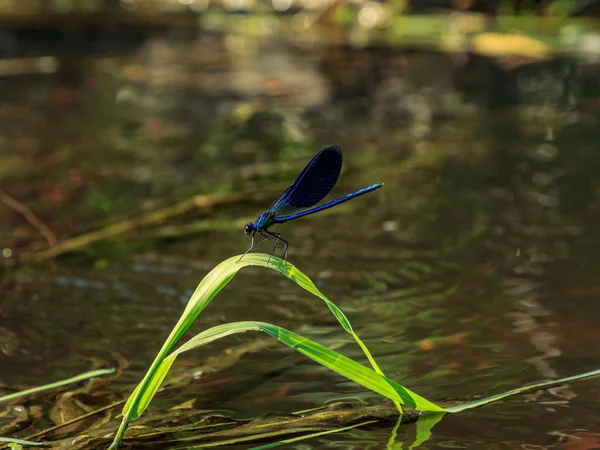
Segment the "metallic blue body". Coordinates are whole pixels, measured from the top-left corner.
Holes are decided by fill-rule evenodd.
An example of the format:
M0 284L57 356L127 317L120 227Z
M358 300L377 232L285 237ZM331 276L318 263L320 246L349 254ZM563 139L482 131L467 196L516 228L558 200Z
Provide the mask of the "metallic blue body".
M367 193L375 190L383 186L381 182L380 184L375 184L340 198L314 208L286 216L274 217L272 223L284 223L288 221L319 212L335 206ZM257 221L256 225L258 225L260 220L265 214L264 212Z
M268 230L269 226L282 223L319 212L375 190L383 186L383 184L374 184L335 200L313 208L307 209L321 201L332 189L336 183L342 168L342 152L337 146L326 146L318 152L303 170L290 187L263 213L258 217L255 223L249 222L245 227L245 233L252 236L252 244L248 252L254 248L254 237L257 232L266 240L274 242L276 248L280 240L285 243L284 260L287 253L288 243L278 233L274 233Z
M255 230L258 231L265 230L275 223L275 218L271 215L269 213L265 212L260 215L254 225Z

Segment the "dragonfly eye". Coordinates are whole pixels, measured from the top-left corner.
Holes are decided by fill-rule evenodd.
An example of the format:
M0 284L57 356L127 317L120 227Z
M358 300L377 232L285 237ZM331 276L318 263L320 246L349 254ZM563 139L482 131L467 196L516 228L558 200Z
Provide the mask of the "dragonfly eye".
M250 223L246 224L244 228L244 231L246 235L247 235L251 234L254 230L254 225L251 221Z

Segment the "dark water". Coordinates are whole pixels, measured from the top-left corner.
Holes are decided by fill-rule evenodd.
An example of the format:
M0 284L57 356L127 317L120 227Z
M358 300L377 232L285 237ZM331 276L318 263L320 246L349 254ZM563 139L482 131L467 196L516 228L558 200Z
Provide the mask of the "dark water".
M344 149L345 167L335 197L376 182L385 182L385 188L325 213L283 225L279 229L291 243L289 260L314 279L320 289L343 309L388 376L434 401L491 395L526 383L594 370L600 366L598 292L600 200L598 137L600 98L599 66L571 60L540 62L509 69L492 60L385 49L300 48L236 37L203 36L193 39L167 35L147 39L138 49L114 55L69 56L54 74L0 78L0 178L2 190L26 204L61 240L179 202L193 195L248 191L264 197L187 212L156 227L142 227L42 265L23 264L2 273L0 316L0 382L5 385L38 385L126 359L132 365L114 386L127 392L140 379L201 278L223 259L244 252L250 243L238 223L255 219L286 186L320 147L334 142ZM598 442L600 387L596 379L520 397L444 419L423 448L593 448ZM237 364L209 376L215 386L204 406L243 416L296 411L344 398L376 403L382 398L275 344L243 356ZM360 360L362 355L320 301L274 272L242 270L200 317L194 331L230 321L259 320L284 326ZM17 211L1 204L0 247L14 257L30 248L43 249L47 244ZM391 429L377 428L306 441L290 448L385 448ZM264 337L240 334L189 355L174 371L192 370L211 356ZM207 393L201 382L185 389L177 398L156 399L155 408L164 408ZM402 427L396 442L411 441L414 428ZM566 436L582 445L570 447ZM198 233L188 227L204 224Z

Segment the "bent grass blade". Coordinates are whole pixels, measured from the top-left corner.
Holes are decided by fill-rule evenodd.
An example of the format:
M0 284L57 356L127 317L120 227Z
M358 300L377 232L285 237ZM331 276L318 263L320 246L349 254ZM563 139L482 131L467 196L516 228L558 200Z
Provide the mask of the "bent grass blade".
M354 332L349 321L340 309L322 294L310 279L293 265L276 257L264 254L246 254L240 261L240 255L225 260L212 270L200 283L192 295L182 315L163 345L143 379L128 400L123 410L123 420L110 449L116 449L120 442L129 422L137 418L142 413L144 408L139 407L140 398L149 387L150 381L177 342L203 310L212 300L233 278L238 271L247 266L261 266L276 270L305 289L323 300L345 330L352 335L363 351L376 372L383 375L383 373L377 364L366 346ZM402 412L400 403L396 403L397 408ZM152 386L155 393L159 386ZM165 366L160 370L165 370Z
M75 383L93 378L112 374L116 372L116 370L112 368L108 368L104 369L98 369L86 372L73 377L44 385L20 391L2 396L0 396L0 403L7 402L22 397L38 394L45 391L62 387Z
M322 299L327 305L343 328L352 335L364 352L376 372L384 374L377 364L365 345L354 332L350 323L342 311L325 296L304 273L291 264L276 257L264 254L246 254L241 261L239 255L225 260L212 270L200 283L191 297L181 317L162 347L145 377L129 399L123 410L123 414L130 420L137 418L144 410L137 407L137 397L139 389L146 390L148 382L154 372L172 349L177 342L197 317L212 300L233 278L240 269L247 266L260 266L269 268L279 272L309 292Z
M8 446L10 447L8 448L24 448L21 446L43 446L47 445L41 442L37 442L20 439L9 438L5 437L0 437L0 442L11 444L15 444L21 447L17 447L13 445L13 447Z
M600 376L600 369L595 370L572 376L566 377L560 379L541 382L520 387L484 398L447 407L446 410L449 413L458 413L470 409L483 406L503 399L512 396L539 390L546 389L571 382L598 377Z
M157 391L177 356L185 351L205 345L215 340L232 334L250 331L261 331L268 334L319 363L344 376L394 401L402 415L401 404L405 404L421 411L429 411L437 414L425 422L417 441L424 441L428 439L431 427L439 420L444 413L453 413L488 404L506 397L569 382L600 375L600 370L552 381L519 388L483 399L443 408L385 377L365 345L354 332L350 323L341 310L322 294L308 277L291 264L278 258L263 254L246 254L241 261L239 255L225 260L209 273L200 283L190 299L182 315L162 347L145 376L129 398L123 410L123 419L109 450L116 449L121 441L129 422L141 415ZM216 326L197 335L171 354L172 349L196 318L210 302L233 278L240 269L247 266L261 266L276 270L305 289L323 300L341 325L356 341L362 349L374 370L288 330L267 323L251 321Z
M141 396L136 414L141 414L151 400L177 356L184 352L204 346L216 340L233 334L251 331L261 331L271 336L320 364L345 377L395 402L407 405L418 410L444 412L444 409L388 378L361 364L351 359L309 339L285 329L271 324L255 321L248 321L219 325L200 333L188 341L166 358L149 381L148 388Z
M330 430L312 433L307 435L303 435L298 437L285 439L277 442L253 447L248 450L265 450L305 440L341 432L348 431L354 428L358 428L378 422L376 421L367 421L364 422Z

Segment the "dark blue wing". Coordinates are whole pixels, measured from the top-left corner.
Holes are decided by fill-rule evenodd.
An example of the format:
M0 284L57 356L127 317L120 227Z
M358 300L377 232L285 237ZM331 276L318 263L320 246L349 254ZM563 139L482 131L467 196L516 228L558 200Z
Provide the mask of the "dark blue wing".
M314 205L320 201L331 191L337 180L341 171L342 163L342 154L340 148L332 145L323 148L318 152L300 174L294 182L269 208L267 212L275 216L280 216L292 213Z

